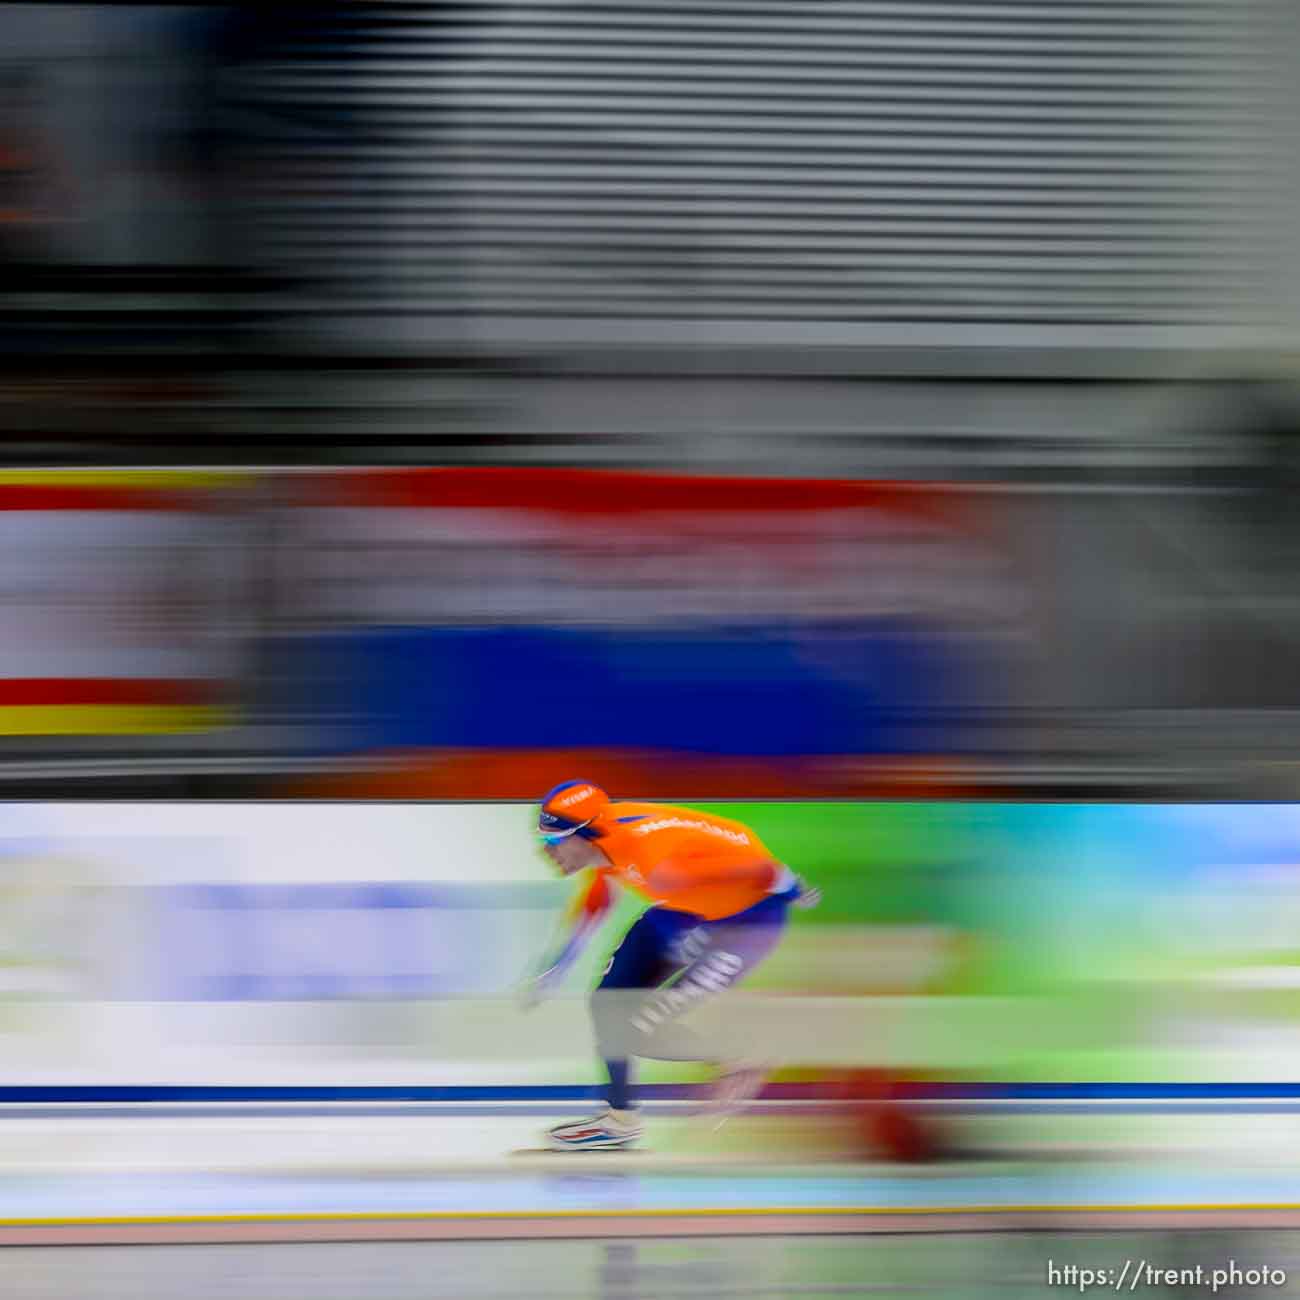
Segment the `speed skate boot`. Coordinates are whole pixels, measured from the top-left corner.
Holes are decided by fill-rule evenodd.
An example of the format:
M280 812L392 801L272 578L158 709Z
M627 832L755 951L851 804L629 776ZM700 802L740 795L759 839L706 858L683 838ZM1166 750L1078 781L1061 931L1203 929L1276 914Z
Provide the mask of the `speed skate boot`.
M608 1109L597 1116L552 1127L546 1134L547 1145L553 1150L582 1150L621 1149L631 1147L643 1137L643 1130L635 1110L619 1111Z

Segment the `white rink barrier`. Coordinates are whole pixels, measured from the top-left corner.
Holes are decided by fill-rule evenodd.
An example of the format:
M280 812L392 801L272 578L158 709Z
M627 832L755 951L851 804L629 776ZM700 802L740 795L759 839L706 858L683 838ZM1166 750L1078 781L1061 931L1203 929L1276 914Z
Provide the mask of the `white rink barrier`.
M535 846L532 804L297 804L5 804L0 849L0 1089L105 1086L429 1087L590 1084L599 1079L585 996L636 905L623 903L554 1001L525 1014L513 992L546 947L572 885L556 879ZM1273 984L1186 971L1165 979L1059 989L1052 997L859 996L863 988L934 986L949 937L939 925L889 929L811 924L799 919L755 982L692 1013L708 1044L790 1065L878 1067L1014 1079L1049 1064L1055 1078L1126 1077L1178 1080L1275 1080L1300 1051L1291 1017L1279 1018ZM1264 922L1290 927L1293 914L1258 882L1253 898ZM644 1072L651 1082L700 1078L699 1067L654 1065ZM1244 929L1240 917L1226 931L1234 941Z
M332 804L131 804L6 805L0 855L0 1068L9 1086L68 1084L354 1086L595 1082L597 1071L585 995L635 907L630 903L613 916L557 999L525 1015L513 992L547 946L572 885L556 879L535 846L532 805ZM773 1059L803 1063L982 1065L993 1059L1020 1014L1015 1008L966 1000L798 996L794 983L780 994L740 992L695 1014L709 1041L760 1044ZM802 937L807 957L825 956L826 926ZM878 947L864 934L846 946L870 963Z

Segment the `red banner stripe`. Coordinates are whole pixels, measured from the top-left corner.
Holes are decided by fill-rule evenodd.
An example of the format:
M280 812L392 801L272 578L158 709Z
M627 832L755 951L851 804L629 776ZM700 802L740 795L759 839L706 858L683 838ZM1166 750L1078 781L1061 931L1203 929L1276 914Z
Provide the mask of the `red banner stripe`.
M202 492L191 493L125 486L61 486L46 484L0 484L0 511L52 512L57 511L102 511L162 513L193 512L206 508Z
M123 706L140 705L182 707L211 705L219 701L221 683L205 679L81 678L0 678L0 707L84 705L108 705Z
M800 511L852 508L884 508L935 516L937 500L951 494L941 485L926 483L655 474L623 471L528 468L426 468L389 470L365 470L298 477L293 498L301 505L465 509L546 509L578 514L613 514L627 511L686 510L706 513Z

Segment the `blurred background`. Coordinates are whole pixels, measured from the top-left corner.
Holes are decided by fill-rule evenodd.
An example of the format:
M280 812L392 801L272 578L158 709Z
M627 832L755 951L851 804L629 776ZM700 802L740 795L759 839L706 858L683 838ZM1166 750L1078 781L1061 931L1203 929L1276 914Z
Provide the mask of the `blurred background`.
M1040 4L922 3L535 3L1 7L0 408L8 581L0 782L5 794L245 795L276 791L531 798L565 749L646 795L958 793L1291 798L1295 787L1297 389L1300 17L1280 0ZM575 710L535 708L540 695L582 683L596 699Z
M755 985L752 1015L783 1049L785 1098L855 1098L867 1127L801 1127L787 1116L708 1148L719 1161L753 1150L899 1160L958 1153L1128 1158L1225 1150L1266 1163L1294 1150L1293 1118L1192 1116L1153 1130L1147 1113L1016 1112L978 1086L1104 1085L1188 1103L1173 1087L1292 1087L1300 761L1300 10L1283 0L525 0L311 5L0 5L0 789L6 801L0 1061L28 1104L59 1105L60 1090L252 1087L507 1088L531 1126L541 1086L582 1102L595 1079L580 995L609 943L530 1028L507 1000L565 895L532 851L526 804L560 779L588 775L619 797L673 800L738 816L827 891ZM193 1127L169 1145L135 1127L0 1132L9 1169L270 1167L301 1160L389 1168L461 1148L306 1116L301 1128ZM952 1087L944 1132L882 1126L879 1098ZM609 1257L591 1294L636 1293ZM701 1075L655 1068L656 1087L695 1086Z

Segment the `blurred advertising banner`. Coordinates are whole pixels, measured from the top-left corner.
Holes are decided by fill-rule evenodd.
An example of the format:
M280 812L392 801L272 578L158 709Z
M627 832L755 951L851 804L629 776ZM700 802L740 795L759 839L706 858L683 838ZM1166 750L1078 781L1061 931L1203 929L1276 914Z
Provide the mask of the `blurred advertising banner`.
M941 789L943 767L972 745L971 712L998 702L1009 632L1020 622L1018 595L984 533L975 500L941 486L540 469L413 469L291 475L280 478L276 587L286 714L314 723L322 752L394 759L385 777L329 783L331 794L527 797L577 768L607 771L613 783L650 795L691 788L726 794L774 795L861 790L881 768L925 767Z
M543 949L569 890L542 865L524 807L342 804L9 804L0 840L0 1065L8 1082L180 1083L380 1080L481 1078L483 1068L465 1063L517 1056L516 1009L508 994ZM544 1025L524 1026L535 1069L550 1070L556 1053L585 1064L584 1024L578 1013L560 1045L548 1048Z
M0 471L0 572L6 615L0 626L0 736L133 736L210 730L230 720L233 685L240 672L239 630L246 618L242 527L231 491L243 482L238 476L187 471L56 471Z
M9 804L0 841L0 1067L8 1084L370 1085L594 1082L598 1076L586 995L643 904L627 894L551 1002L525 1015L513 993L546 949L576 882L558 880L536 846L534 804L346 803ZM1128 1083L1291 1079L1300 1063L1294 1013L1300 975L1300 809L1293 805L1163 805L751 801L700 806L743 819L778 855L825 890L821 908L793 913L777 950L734 995L700 1010L700 1025L744 1025L786 1067L885 1067L917 1078ZM644 1079L681 1079L680 1063L645 1063Z
M398 880L177 885L160 888L148 901L162 939L157 961L144 979L136 972L139 997L224 1002L325 1001L459 997L476 993L501 994L518 977L521 957L539 938L533 912L556 905L556 890L519 883L513 890L484 884L430 884Z

